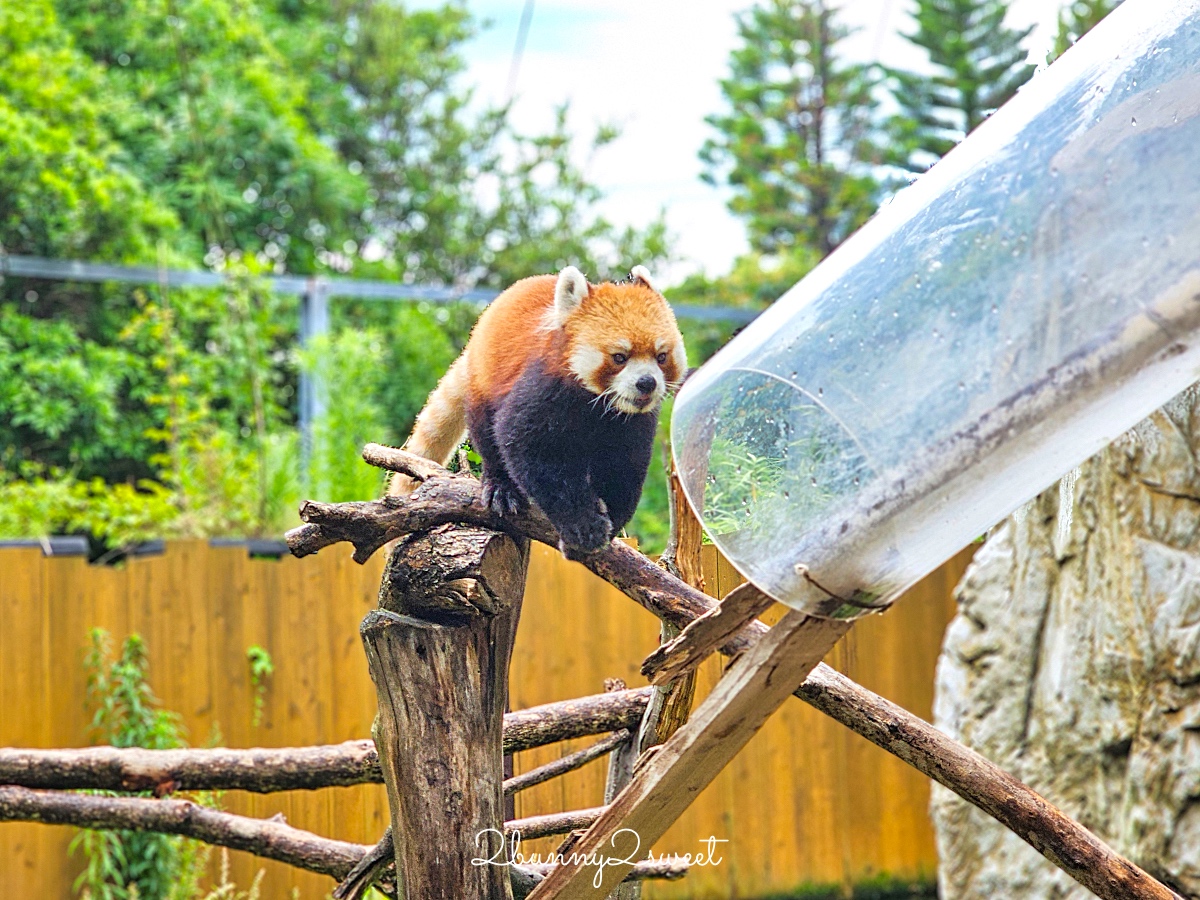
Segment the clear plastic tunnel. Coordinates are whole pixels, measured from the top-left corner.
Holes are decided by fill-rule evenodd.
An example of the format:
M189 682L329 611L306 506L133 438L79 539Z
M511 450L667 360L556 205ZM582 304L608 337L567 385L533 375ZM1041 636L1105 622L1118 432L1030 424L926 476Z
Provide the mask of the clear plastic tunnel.
M822 616L851 617L880 606L1200 377L1200 0L1129 0L994 116L744 331L687 382L675 404L671 433L682 484L715 544L743 574L779 600Z

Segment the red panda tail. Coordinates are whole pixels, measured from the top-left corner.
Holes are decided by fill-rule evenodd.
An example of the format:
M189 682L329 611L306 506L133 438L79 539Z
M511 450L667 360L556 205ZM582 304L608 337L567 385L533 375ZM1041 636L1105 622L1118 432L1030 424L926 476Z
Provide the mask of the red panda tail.
M467 403L468 381L465 351L452 365L440 381L416 419L413 431L404 445L405 450L444 465L448 463L453 453L467 436ZM398 474L391 479L388 494L403 496L415 490L417 483L411 477Z

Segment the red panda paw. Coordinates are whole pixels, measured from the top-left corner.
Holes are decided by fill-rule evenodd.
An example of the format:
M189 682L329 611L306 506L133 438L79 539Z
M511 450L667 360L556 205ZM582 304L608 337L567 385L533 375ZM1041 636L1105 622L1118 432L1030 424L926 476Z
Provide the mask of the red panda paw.
M606 547L612 540L612 524L606 515L601 515L558 528L560 536L559 549L567 559L578 561Z
M482 487L482 501L484 506L489 509L496 515L502 518L508 515L516 515L525 505L525 500L517 488L510 482L485 478Z

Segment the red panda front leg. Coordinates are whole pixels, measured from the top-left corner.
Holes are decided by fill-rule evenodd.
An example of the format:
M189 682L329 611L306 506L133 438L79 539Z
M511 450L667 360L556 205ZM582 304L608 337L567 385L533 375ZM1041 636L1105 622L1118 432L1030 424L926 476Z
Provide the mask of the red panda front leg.
M614 528L590 475L593 454L603 451L588 429L592 395L574 381L544 371L540 365L531 365L490 415L491 433L502 457L503 468L525 498L538 505L559 534L561 551L569 558L577 559L604 547L612 538Z
M565 459L548 453L528 452L523 448L514 453L510 452L506 460L519 487L544 513L560 536L559 548L567 558L577 560L606 546L612 539L613 527L603 500L598 497L590 483L586 459Z
M492 412L485 407L477 411L468 411L468 432L473 447L480 455L483 465L481 494L482 504L500 517L517 513L527 505L525 496L509 475L495 437Z

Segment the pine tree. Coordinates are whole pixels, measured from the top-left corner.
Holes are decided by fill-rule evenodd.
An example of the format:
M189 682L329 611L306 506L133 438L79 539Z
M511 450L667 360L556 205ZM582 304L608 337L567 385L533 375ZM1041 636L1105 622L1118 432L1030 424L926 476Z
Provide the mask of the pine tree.
M1034 66L1026 62L1027 52L1021 45L1033 28L1013 29L1003 25L1010 4L1005 0L916 0L917 31L906 38L927 52L934 74L890 71L891 90L902 111L891 121L892 147L888 158L895 164L915 172L925 171L1010 97L1033 74Z
M733 189L729 209L746 221L753 250L768 254L785 254L804 247L826 255L868 218L877 205L878 186L871 169L880 156L875 139L873 80L868 67L840 63L835 50L849 31L838 24L834 10L819 0L767 0L738 17L739 46L731 53L729 77L720 83L729 111L706 119L719 134L705 143L700 156L708 167L707 182L723 181Z
M1050 59L1052 61L1060 56L1085 34L1120 4L1122 0L1074 0L1061 9L1058 18L1058 28Z

